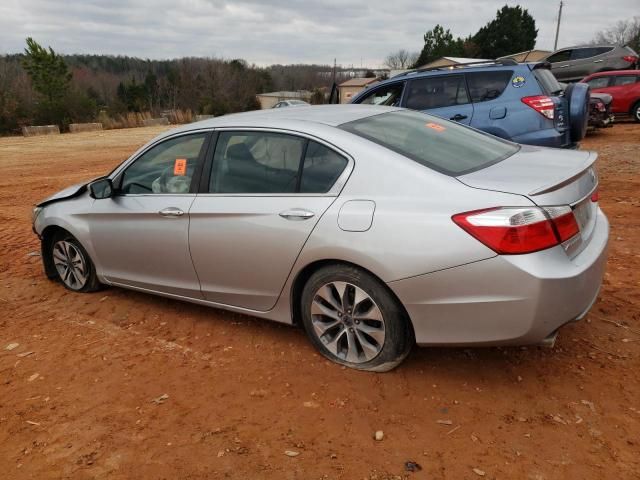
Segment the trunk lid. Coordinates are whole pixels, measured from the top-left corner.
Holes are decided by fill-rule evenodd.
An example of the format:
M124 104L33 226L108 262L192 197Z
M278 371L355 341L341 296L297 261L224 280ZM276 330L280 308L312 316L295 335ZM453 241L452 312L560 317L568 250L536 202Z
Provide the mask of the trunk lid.
M594 229L597 209L597 203L591 200L591 196L597 190L598 180L594 165L598 155L594 152L541 148L523 145L520 151L505 160L478 171L457 177L463 184L473 188L517 194L525 196L538 206L551 206L570 205L580 228L580 235L566 242L565 249L570 256L576 256L588 242Z

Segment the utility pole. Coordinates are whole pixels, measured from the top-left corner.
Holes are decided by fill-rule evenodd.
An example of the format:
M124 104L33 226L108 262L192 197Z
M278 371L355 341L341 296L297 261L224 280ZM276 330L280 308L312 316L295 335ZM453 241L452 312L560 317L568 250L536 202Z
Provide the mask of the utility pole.
M559 11L558 15L556 31L554 45L554 51L556 51L558 42L559 32L561 20L562 11L563 5L563 1L561 0L559 4Z

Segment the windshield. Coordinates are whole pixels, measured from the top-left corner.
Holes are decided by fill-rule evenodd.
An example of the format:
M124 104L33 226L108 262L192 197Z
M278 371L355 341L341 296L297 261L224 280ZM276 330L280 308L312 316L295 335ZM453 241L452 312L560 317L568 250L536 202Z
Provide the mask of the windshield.
M425 166L448 175L457 176L481 169L505 159L518 151L520 146L443 119L422 113L409 111L398 111L373 116L340 125L342 129L367 139L405 156Z

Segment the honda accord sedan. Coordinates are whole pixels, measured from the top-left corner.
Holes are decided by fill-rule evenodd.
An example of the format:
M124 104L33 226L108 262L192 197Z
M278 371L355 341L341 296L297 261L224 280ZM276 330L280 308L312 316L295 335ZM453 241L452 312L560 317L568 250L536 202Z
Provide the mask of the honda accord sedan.
M37 205L33 213L34 229L40 238L45 274L75 292L92 292L107 284L302 326L318 351L335 362L358 369L385 372L404 360L413 345L495 345L552 344L560 327L583 317L596 299L605 267L609 225L598 205L598 183L593 152L560 150L518 145L437 117L393 107L350 105L331 105L270 110L230 115L195 123L164 133L140 149L108 175L64 190Z

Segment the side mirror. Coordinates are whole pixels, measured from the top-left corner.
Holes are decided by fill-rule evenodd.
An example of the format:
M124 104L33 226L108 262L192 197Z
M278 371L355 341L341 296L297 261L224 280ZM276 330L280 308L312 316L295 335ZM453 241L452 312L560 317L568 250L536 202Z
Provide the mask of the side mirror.
M88 186L91 197L95 199L102 199L109 198L113 196L113 185L111 179L107 178L103 178L93 182Z

